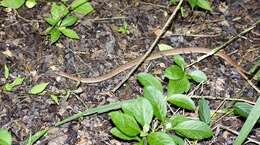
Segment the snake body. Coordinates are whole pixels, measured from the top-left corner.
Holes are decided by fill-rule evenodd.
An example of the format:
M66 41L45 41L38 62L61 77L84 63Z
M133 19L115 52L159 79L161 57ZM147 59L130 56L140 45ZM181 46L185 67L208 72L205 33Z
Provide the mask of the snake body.
M103 75L94 77L86 78L76 77L70 74L68 74L64 72L55 72L57 75L76 81L89 84L101 82L109 79L128 69L129 69L134 66L140 61L141 57L139 57L129 62L118 67ZM156 52L151 54L146 60L147 61L156 59L160 58L164 56L171 56L181 54L186 54L197 53L204 54L211 53L212 50L207 48L197 47L199 48L179 48L168 50ZM227 55L222 51L220 51L213 55L215 55L223 59L228 63L234 67L242 77L247 78L245 74L246 74L246 71L241 67Z

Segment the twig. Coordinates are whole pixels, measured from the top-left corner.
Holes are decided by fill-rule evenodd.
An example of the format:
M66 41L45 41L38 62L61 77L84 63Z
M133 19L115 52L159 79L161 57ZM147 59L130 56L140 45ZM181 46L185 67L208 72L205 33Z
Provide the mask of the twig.
M235 131L236 130L231 129L228 127L221 125L219 127L232 133L236 135L239 135L239 132ZM260 142L250 137L247 138L249 142L254 142L252 143L260 144Z
M180 0L177 6L174 10L172 14L169 18L166 23L162 29L162 30L158 36L156 38L148 50L142 57L138 62L138 63L127 75L112 91L113 93L117 91L130 77L133 73L145 60L150 54L153 50L157 44L157 43L162 36L166 31L166 30L172 21L180 7L183 1L184 0Z
M220 97L206 96L202 96L206 99L215 100L221 100L232 101L245 102L250 104L255 105L255 102L250 101L248 100L236 98L232 98ZM200 96L189 96L192 98L196 99L200 99L202 97Z

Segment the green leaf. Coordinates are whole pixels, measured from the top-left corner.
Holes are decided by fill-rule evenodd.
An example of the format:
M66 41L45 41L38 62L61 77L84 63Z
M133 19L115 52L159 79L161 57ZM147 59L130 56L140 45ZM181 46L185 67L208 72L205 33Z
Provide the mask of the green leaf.
M195 105L195 104L191 98L185 95L181 94L176 94L172 95L167 98L168 102L169 102L174 105L175 105L184 109L186 109L194 111L196 106Z
M190 88L190 83L186 76L184 76L183 79L177 80L169 80L169 82L167 88L168 92L168 96L170 96L174 94L180 94L186 92L188 92Z
M167 121L166 127L168 130L172 130L172 128L176 126L176 125L185 121L190 120L190 119L183 115L178 114L173 116Z
M59 28L60 31L66 36L73 39L80 39L80 38L77 33L73 30L68 28L66 28L62 27L64 28Z
M175 55L174 58L175 63L180 67L182 68L183 71L185 69L186 63L184 59L181 55Z
M4 91L11 92L13 90L13 86L9 83L8 83L4 85L3 88Z
M209 126L205 123L200 121L190 120L186 121L185 121L176 125L176 126L172 129L176 131L176 133L187 138L199 140L205 139L213 136L213 133Z
M169 50L173 49L173 47L169 45L165 44L158 44L159 50L162 51Z
M127 103L122 106L122 110L126 113L132 116L134 116L138 123L139 123L144 127L145 123L146 125L147 123L148 127L151 122L153 117L153 110L152 106L149 101L145 98L144 97L140 97L136 99L134 100L136 101L129 103Z
M177 145L185 145L185 141L181 138L177 136L172 136L172 138Z
M210 125L211 121L211 117L210 110L208 103L203 96L199 101L199 107L198 112L200 120L204 122L209 125Z
M8 131L4 129L0 129L0 145L12 145L12 139L11 135Z
M69 13L68 9L65 5L61 4L62 5L58 5L55 3L53 3L51 9L51 14L54 19L59 20L64 16L68 14Z
M201 83L207 81L207 77L203 72L199 70L196 70L189 73L189 74L193 80L199 83Z
M131 140L135 140L139 141L140 140L137 136L133 137L130 137L121 132L120 130L115 127L110 130L111 134L123 140L130 141Z
M210 11L212 11L210 4L208 1L209 0L197 0L197 6L203 9Z
M0 4L1 5L5 7L16 9L20 7L24 4L25 0L2 0Z
M83 15L86 15L92 12L93 10L94 12L94 9L89 1L88 3L87 0L74 0L71 5L71 10L72 8L73 12L76 12Z
M50 29L50 39L52 44L59 40L59 39L61 35L61 33L59 29L55 28L54 27L51 31Z
M10 72L8 67L5 63L4 68L4 76L7 80L10 74Z
M170 67L166 68L166 71L165 69L164 74L168 79L173 80L179 80L183 78L185 73L184 72L182 68L181 68L177 65L171 65Z
M144 143L144 139L143 139L137 143L133 144L136 145L146 145Z
M56 21L59 21L59 18L58 20L51 17L47 17L46 19L45 17L45 21L51 25L53 26L54 25L58 22Z
M13 90L13 88L22 84L24 79L23 77L17 77L12 83L8 83L4 85L4 89L5 91L9 91L9 92Z
M141 131L136 121L133 116L131 116L127 114L123 113L119 111L117 111L109 113L110 116L112 120L115 125L120 131L128 136L133 137L137 136L140 132Z
M145 87L149 86L153 86L160 91L163 92L163 88L161 82L156 78L152 75L148 73L139 73L137 77L138 81Z
M40 93L44 91L45 90L49 83L41 83L39 84L38 84L31 88L30 93L30 94L34 94L35 95Z
M189 3L192 9L194 9L197 4L197 1L199 0L188 0Z
M75 24L77 22L78 18L75 16L67 16L62 22L60 26L63 27L71 26Z
M242 117L247 118L251 111L253 107L253 105L243 102L238 102L233 106L234 110L234 114L238 115ZM260 123L260 119L259 118L257 122Z
M161 121L164 121L166 118L167 108L167 104L166 99L163 95L162 92L161 92L158 90L153 86L146 86L144 89L144 97L149 100L149 101L151 104L153 108L154 115Z
M27 0L25 4L27 6L25 7L32 8L37 4L36 0Z
M176 145L174 141L171 136L170 136L167 134L163 132L154 132L152 133L147 136L147 140L149 145Z
M58 105L59 105L59 97L55 95L51 95L50 98L51 96L52 101Z
M43 129L45 130L42 130L38 132L37 133L30 137L26 140L25 140L23 144L26 145L32 145L38 140L43 137L47 135L48 131L48 129Z
M254 106L249 114L249 115L246 121L242 127L239 134L234 143L234 145L241 145L245 140L253 128L260 116L260 99L258 96L258 98L255 105Z

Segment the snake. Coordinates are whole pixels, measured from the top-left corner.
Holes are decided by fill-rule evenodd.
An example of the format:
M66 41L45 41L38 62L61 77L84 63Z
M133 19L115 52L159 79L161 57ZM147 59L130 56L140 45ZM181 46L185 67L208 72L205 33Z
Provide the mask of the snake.
M97 83L110 79L119 74L129 69L138 64L138 63L142 57L143 56L140 56L128 62L113 69L107 73L99 76L91 77L87 78L83 77L77 77L71 74L66 73L61 71L55 71L55 74L75 81L88 84ZM212 53L212 50L208 48L200 47L188 47L186 48L178 48L167 50L155 52L151 53L151 55L147 57L148 58L144 61L149 61L157 59L166 56L171 56L183 54L192 54L196 53L201 54L207 54ZM239 65L233 60L222 50L218 52L214 54L214 55L219 57L226 61L229 64L234 67L241 76L247 80L247 75L246 77L247 72Z

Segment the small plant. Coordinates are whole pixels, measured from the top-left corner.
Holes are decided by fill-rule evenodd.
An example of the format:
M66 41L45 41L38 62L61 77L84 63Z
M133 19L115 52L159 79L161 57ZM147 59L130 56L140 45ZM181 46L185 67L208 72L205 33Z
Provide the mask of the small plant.
M192 10L198 7L199 8L210 11L212 11L212 9L209 2L207 1L209 0L188 0L188 2L190 6L192 9ZM179 0L170 0L170 3L174 5L176 5L178 1ZM181 7L181 14L183 17L184 13L184 9L185 8Z
M78 21L78 17L75 16L74 13L78 13L84 15L86 15L90 13L94 10L91 4L85 0L74 0L68 7L63 4L61 4L53 3L51 7L51 14L49 17L45 18L46 22L51 26L45 30L45 34L46 34L50 35L50 39L52 44L59 40L59 39L61 35L62 34L70 38L74 39L78 39L80 38L76 32L70 28L69 27L73 26Z
M31 8L35 6L37 4L36 0L3 0L0 2L0 6L6 7L9 8L16 9L20 8L25 2L26 7Z
M125 21L124 20L123 26L119 27L117 30L117 32L121 33L126 35L130 33L128 27L128 23Z
M162 83L152 75L148 73L139 73L137 79L144 88L143 96L141 96L131 102L126 103L122 105L122 111L114 111L109 114L115 127L111 129L111 133L115 136L123 140L130 141L134 141L139 142L135 145L144 145L144 141L151 145L166 145L184 144L184 140L181 138L187 138L197 140L205 139L213 136L213 133L209 126L210 122L210 110L205 99L201 99L199 105L199 115L200 120L194 120L182 115L167 116L167 104L171 104L184 109L192 111L195 111L196 107L194 101L188 96L181 93L186 92L190 89L189 80L190 78L197 82L202 82L206 80L206 77L204 73L200 71L195 71L188 73L184 70L186 64L184 60L181 56L178 55L174 57L175 64L166 69L164 74L169 80L167 96L164 96ZM177 135L172 136L170 132L175 132ZM160 124L154 124L156 119Z

